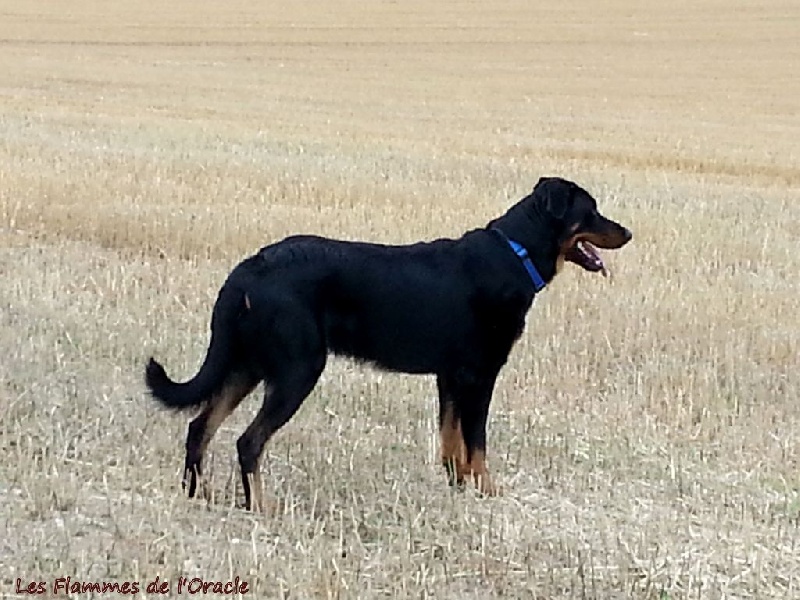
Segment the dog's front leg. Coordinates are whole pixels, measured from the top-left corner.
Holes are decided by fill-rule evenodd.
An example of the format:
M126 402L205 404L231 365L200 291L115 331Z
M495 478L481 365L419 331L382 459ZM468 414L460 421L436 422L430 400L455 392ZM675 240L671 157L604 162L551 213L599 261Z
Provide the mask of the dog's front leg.
M461 428L465 447L466 461L463 471L464 476L471 475L479 492L488 496L494 496L499 494L499 488L494 484L486 464L486 453L487 439L486 430L489 408L496 378L496 374L489 376L480 376L476 375L465 380L457 393L459 407Z
M486 465L486 428L489 406L497 374L490 375L478 374L463 369L456 373L437 376L437 385L439 393L439 420L442 462L448 473L448 477L450 485L462 485L467 477L472 477L479 491L483 494L491 496L498 494L498 490L493 482Z
M500 490L494 483L486 465L485 455L485 451L476 449L472 454L471 460L469 462L466 469L473 477L476 487L481 494L488 496L496 496L500 494Z
M449 485L454 486L463 484L466 465L466 453L456 401L451 391L453 386L446 376L441 375L436 378L439 397L439 425L441 461L447 472Z

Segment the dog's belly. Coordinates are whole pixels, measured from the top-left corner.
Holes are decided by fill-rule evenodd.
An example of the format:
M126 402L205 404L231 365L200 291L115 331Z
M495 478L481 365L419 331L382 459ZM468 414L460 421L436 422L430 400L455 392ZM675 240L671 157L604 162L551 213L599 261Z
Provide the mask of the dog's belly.
M328 311L326 318L326 337L329 350L334 353L369 362L388 370L410 373L437 373L453 362L471 344L470 336L471 322L463 307L454 306L449 310L434 303L415 305L407 301L383 304L374 303L358 311Z

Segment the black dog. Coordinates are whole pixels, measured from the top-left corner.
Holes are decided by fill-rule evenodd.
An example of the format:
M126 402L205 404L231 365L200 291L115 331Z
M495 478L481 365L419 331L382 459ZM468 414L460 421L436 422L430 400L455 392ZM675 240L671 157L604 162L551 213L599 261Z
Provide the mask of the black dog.
M195 494L203 453L220 424L261 380L267 383L264 404L237 444L247 509L262 506L259 459L267 440L291 418L318 381L329 353L349 356L392 371L436 375L439 395L439 420L442 458L453 485L472 475L481 492L492 495L496 491L485 465L487 416L496 378L520 334L535 294L551 280L565 259L591 271L606 271L594 247L619 248L631 240L631 231L599 214L595 199L578 185L559 178L542 178L530 194L485 227L468 232L460 238L397 246L338 241L314 236L295 236L266 247L235 267L220 291L211 319L211 340L204 363L195 377L186 383L174 383L152 357L146 369L146 383L154 397L170 408L205 407L189 426L186 447L184 486L188 483L190 497Z

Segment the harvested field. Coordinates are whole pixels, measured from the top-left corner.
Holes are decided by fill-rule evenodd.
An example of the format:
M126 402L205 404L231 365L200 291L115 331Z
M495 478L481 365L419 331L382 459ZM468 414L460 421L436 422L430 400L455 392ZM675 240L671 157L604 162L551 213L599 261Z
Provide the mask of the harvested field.
M800 236L800 4L789 2L463 2L156 2L0 1L0 482L0 597L25 597L18 587L42 581L49 596L58 577L87 582L167 581L177 597L179 577L247 581L250 592L226 597L313 599L777 599L800 598L800 324L798 240ZM609 281L570 266L535 300L526 331L498 382L489 428L489 465L506 494L493 500L449 490L437 456L435 382L333 360L304 408L267 446L262 468L274 510L258 516L241 511L235 443L262 399L258 392L226 421L211 446L207 465L213 496L208 502L184 499L179 484L188 416L163 412L143 393L143 363L154 353L177 379L192 376L205 353L211 306L224 276L242 257L283 236L301 232L396 243L450 236L484 224L529 191L542 174L571 178L597 196L602 211L634 231L632 244L606 257L614 275ZM74 598L117 596L87 591Z

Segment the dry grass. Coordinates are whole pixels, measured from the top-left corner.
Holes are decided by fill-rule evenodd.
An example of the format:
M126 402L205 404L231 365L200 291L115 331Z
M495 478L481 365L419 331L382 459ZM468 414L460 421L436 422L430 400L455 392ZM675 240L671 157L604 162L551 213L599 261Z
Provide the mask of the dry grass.
M133 580L243 577L261 598L639 598L649 600L800 597L798 354L800 200L797 6L789 2L492 2L129 2L1 2L0 7L0 348L0 595L15 596L15 580ZM434 388L428 379L384 374L335 360L298 416L269 444L264 469L277 513L254 517L235 508L235 440L253 413L254 399L226 422L211 448L212 502L187 502L178 487L186 419L160 412L143 394L140 378L145 357L153 351L180 378L194 373L205 349L209 309L223 276L242 256L293 231L398 242L458 233L495 216L547 173L576 179L601 199L602 210L634 229L634 243L609 259L616 275L610 282L569 269L536 302L527 330L499 382L490 425L490 464L507 493L495 501L449 492L437 463Z

